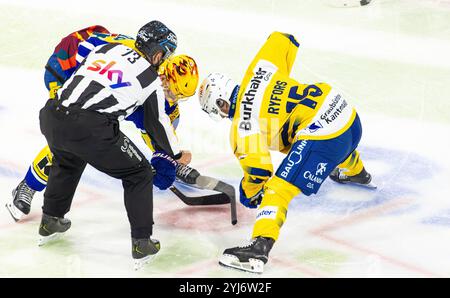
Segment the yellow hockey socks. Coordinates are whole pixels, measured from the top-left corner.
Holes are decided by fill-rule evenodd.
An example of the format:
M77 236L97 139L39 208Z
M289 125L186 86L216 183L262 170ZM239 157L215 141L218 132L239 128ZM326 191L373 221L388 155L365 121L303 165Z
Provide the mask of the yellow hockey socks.
M252 238L255 238L259 236L272 238L272 239L277 240L281 227L286 219L289 202L300 193L300 190L295 186L278 177L274 176L266 183L265 187L264 196L260 205L257 211L256 222L253 231Z

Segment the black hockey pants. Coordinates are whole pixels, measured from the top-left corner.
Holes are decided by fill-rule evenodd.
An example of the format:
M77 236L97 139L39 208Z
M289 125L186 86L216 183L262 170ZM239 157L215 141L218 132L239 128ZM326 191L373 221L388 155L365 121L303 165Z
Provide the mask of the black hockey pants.
M87 163L99 170L117 179L121 179L124 190L124 200L133 238L147 238L152 234L153 216L153 177L150 164L138 149L119 129L118 121L96 112L85 110L67 108L63 106L56 100L49 100L40 112L40 127L47 140L53 156L53 161L44 198L43 212L51 216L62 217L69 211L76 188Z

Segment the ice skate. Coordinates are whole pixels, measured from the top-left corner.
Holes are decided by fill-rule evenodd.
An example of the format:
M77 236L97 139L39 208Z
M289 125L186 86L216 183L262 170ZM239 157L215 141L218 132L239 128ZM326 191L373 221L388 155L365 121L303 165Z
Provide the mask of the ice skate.
M23 216L29 214L31 206L31 202L36 191L29 187L25 180L22 180L19 184L12 192L11 200L7 202L5 206L13 218L16 222L20 220Z
M136 239L132 238L132 256L134 260L134 270L138 270L151 261L155 255L160 249L160 242L155 239Z
M178 164L176 168L176 176L177 180L190 185L196 184L196 179L201 175L198 171L193 168L188 166L189 165Z
M336 182L343 184L348 184L357 185L365 187L372 189L376 189L377 187L372 181L372 177L370 173L368 173L363 167L362 172L358 174L353 176L348 176L342 172L346 171L345 170L337 168L335 168L329 175L330 179Z
M226 267L229 267L248 272L261 274L264 270L264 266L267 262L269 253L275 241L271 238L257 237L248 245L239 247L229 248L225 250L219 260L219 264Z
M41 237L38 242L38 246L42 246L51 241L59 239L71 226L71 221L66 218L62 218L54 217L44 214L43 214L41 222L39 229L39 234Z

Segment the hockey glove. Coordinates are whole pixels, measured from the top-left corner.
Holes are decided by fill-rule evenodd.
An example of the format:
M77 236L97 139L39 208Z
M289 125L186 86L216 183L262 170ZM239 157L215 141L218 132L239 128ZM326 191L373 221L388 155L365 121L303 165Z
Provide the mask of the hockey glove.
M263 195L263 189L262 189L253 196L251 197L247 197L242 187L242 182L241 180L240 187L240 201L245 207L253 209L258 207L261 202Z
M165 190L171 186L175 180L176 174L176 169L177 163L170 156L165 153L160 151L156 151L153 155L151 159L151 164L155 171L156 172L153 178L153 184L161 190Z

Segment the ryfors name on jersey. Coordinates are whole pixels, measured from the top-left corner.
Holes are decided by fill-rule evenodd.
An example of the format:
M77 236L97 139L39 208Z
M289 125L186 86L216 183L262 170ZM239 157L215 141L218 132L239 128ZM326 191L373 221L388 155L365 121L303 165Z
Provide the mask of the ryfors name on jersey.
M287 84L287 82L282 81L278 80L272 91L270 99L269 106L267 112L273 114L278 115L279 113L279 107L275 106L280 106L281 98L276 96L278 95L282 95Z

